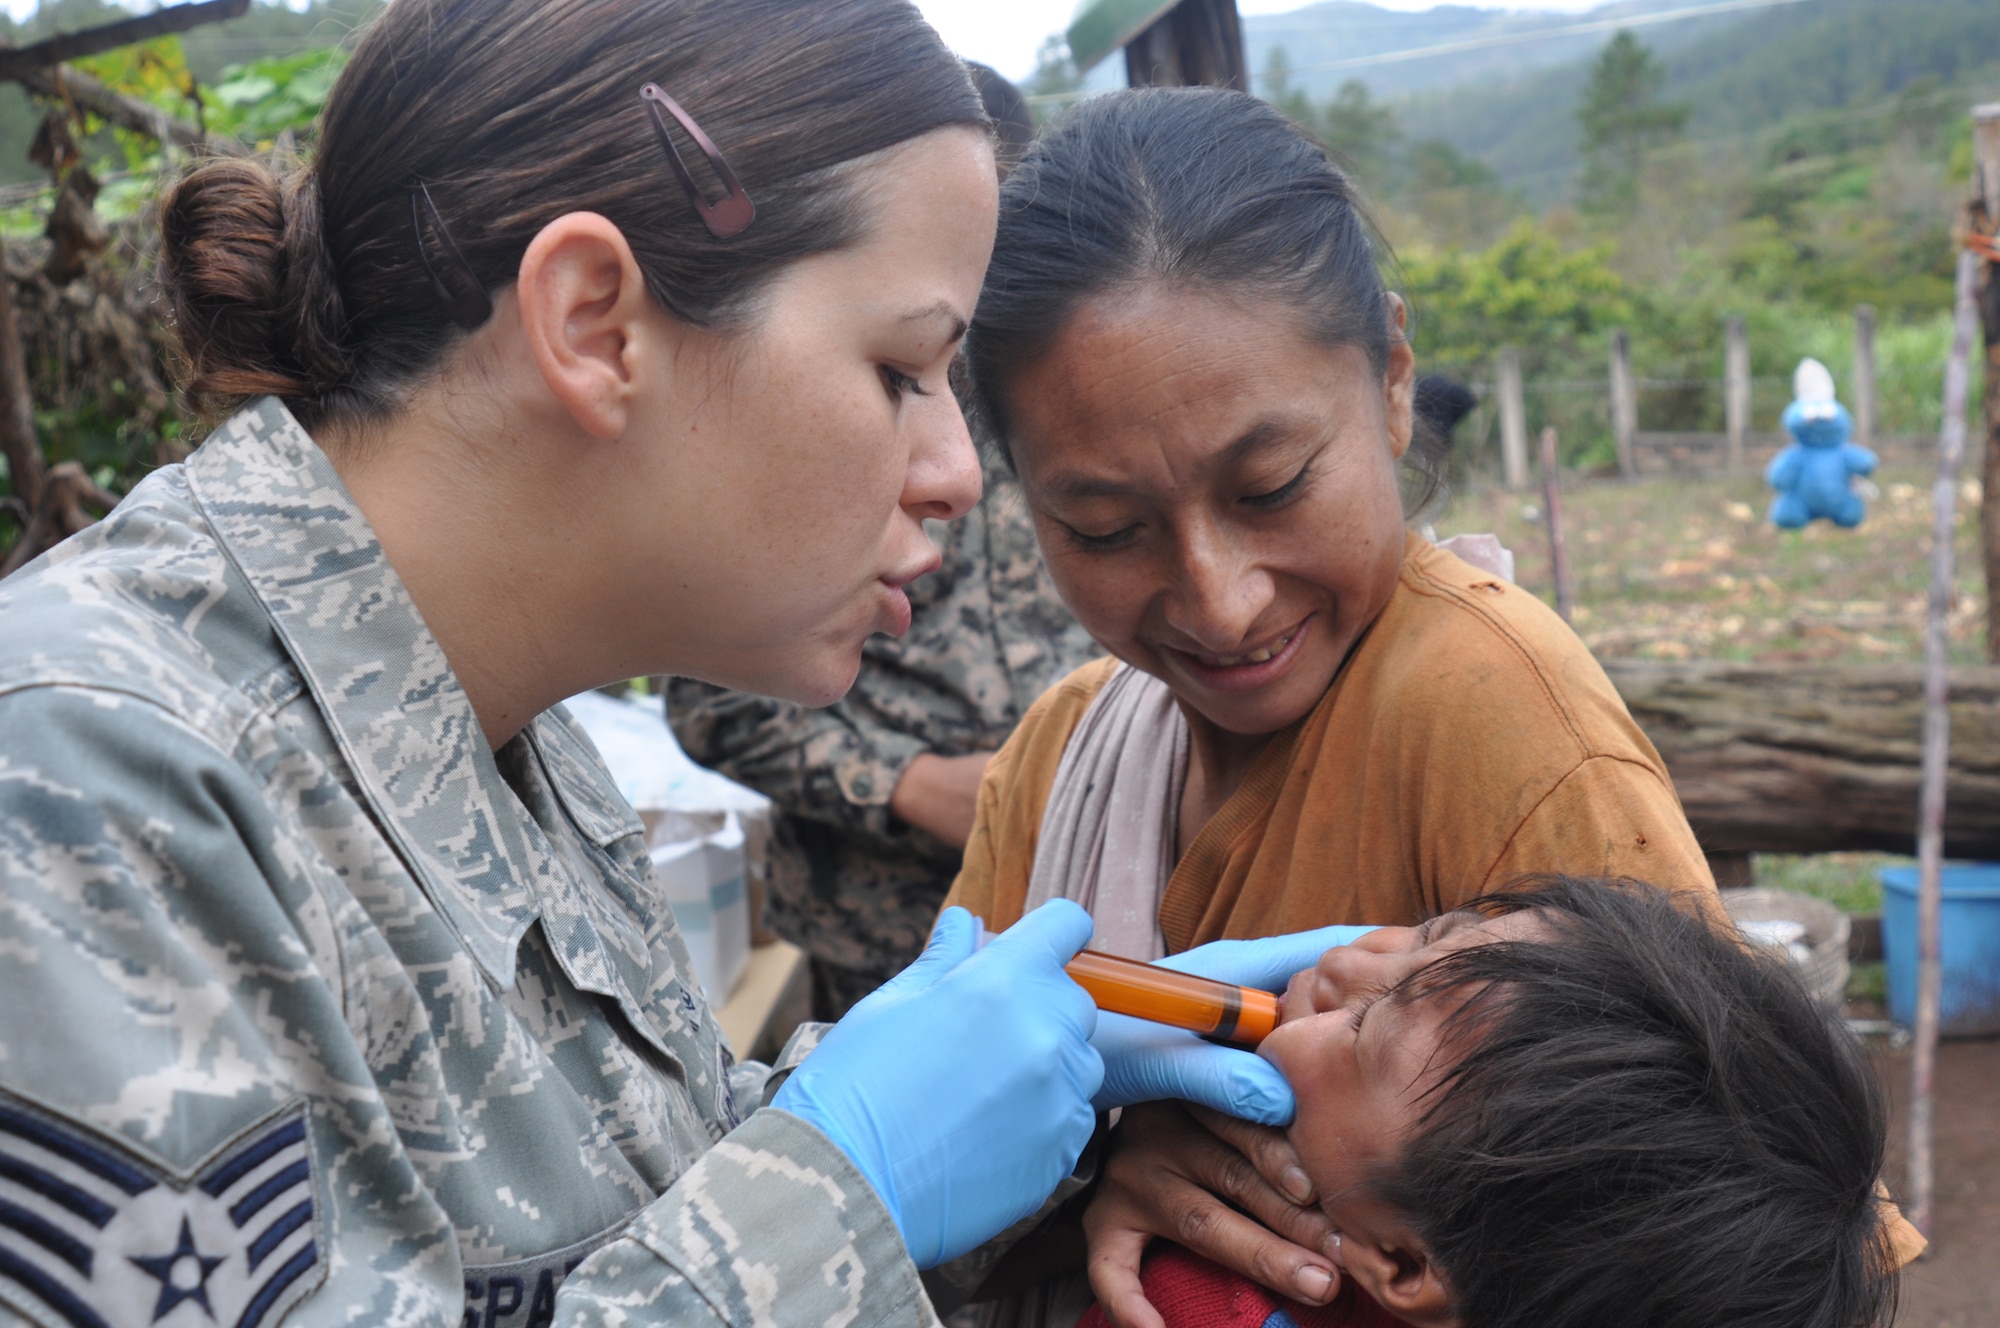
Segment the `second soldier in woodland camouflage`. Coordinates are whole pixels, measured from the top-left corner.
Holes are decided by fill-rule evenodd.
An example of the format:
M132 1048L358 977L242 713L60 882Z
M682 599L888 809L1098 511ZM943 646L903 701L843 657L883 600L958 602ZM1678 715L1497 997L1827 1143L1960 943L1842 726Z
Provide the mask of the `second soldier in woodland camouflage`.
M984 493L978 508L958 522L926 524L943 560L940 570L909 587L913 624L905 638L870 637L856 685L843 700L818 710L678 679L670 684L668 711L675 732L690 756L771 797L782 812L776 829L766 921L775 932L805 949L814 961L816 1017L834 1019L914 958L922 947L961 861L961 849L900 820L888 809L891 797L910 762L923 753L958 756L997 750L1037 695L1100 651L1059 600L1042 562L1017 480L990 455L983 466Z

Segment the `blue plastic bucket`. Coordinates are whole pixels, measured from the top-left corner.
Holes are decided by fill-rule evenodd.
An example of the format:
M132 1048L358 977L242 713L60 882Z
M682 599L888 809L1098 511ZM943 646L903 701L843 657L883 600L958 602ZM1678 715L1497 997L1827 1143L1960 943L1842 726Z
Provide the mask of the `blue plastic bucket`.
M1941 874L1941 950L1942 970L1941 1033L1953 1035L2000 1034L2000 863L1946 863ZM1878 871L1884 888L1883 939L1888 981L1889 1011L1894 1022L1909 1027L1915 1022L1917 977L1917 867L1888 867Z

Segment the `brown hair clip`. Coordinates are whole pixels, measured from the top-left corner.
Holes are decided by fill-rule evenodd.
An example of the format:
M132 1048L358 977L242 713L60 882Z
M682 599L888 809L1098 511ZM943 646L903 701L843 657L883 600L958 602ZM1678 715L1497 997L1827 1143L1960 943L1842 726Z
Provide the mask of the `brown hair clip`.
M413 175L409 182L413 232L420 262L439 300L454 323L466 330L477 329L490 318L493 308L490 297L471 265L449 232L424 180ZM432 262L425 241L424 213L429 217L430 227L463 285L463 289L455 293Z
M639 92L651 117L656 132L674 170L685 187L699 215L713 235L726 240L744 231L755 220L755 207L717 147L688 113L656 84L648 83ZM713 204L706 199L670 136L661 108L674 118L703 153L712 169L729 192Z

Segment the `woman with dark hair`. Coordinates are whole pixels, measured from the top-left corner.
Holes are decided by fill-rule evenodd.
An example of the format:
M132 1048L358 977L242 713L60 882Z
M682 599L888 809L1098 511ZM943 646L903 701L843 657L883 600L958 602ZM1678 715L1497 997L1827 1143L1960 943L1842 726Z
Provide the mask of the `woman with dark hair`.
M964 69L905 0L396 0L360 44L329 99L310 166L283 179L248 159L200 164L162 200L161 276L194 396L225 417L188 461L149 476L108 519L0 583L0 1178L0 1323L301 1325L934 1323L917 1271L978 1244L1034 1208L1071 1170L1102 1108L1169 1093L1288 1118L1290 1090L1261 1060L1217 1047L1114 1047L1062 967L1091 931L1074 904L1043 910L979 953L972 918L950 912L920 959L836 1027L796 1038L776 1068L732 1063L651 871L640 826L559 698L619 678L669 672L821 705L850 686L865 636L908 628L907 584L936 564L922 522L961 516L978 496L978 465L946 379L991 250L996 177L987 121ZM1309 963L1321 937L1272 947L1269 976Z
M1380 255L1349 182L1319 146L1268 105L1237 92L1132 90L1085 102L1041 137L1002 189L998 239L967 350L980 414L1018 473L1055 586L1080 622L1115 658L1083 667L1040 699L989 766L963 871L949 898L1001 928L1049 899L1076 899L1097 919L1096 946L1145 960L1224 937L1257 937L1330 924L1416 924L1529 871L1650 879L1713 902L1714 883L1660 760L1583 644L1535 597L1430 545L1407 528L1406 513L1435 487L1411 441L1414 368L1403 301L1383 286ZM1148 1237L1167 1234L1308 1303L1326 1302L1338 1286L1312 1184L1276 1134L1261 1134L1165 1105L1128 1112L1086 1221L1095 1291L1119 1324L1154 1325L1136 1276Z

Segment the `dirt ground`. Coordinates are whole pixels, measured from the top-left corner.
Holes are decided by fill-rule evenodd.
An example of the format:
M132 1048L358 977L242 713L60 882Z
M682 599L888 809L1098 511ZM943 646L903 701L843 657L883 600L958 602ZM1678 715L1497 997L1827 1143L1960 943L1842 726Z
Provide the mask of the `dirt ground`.
M1904 1274L1896 1328L2000 1328L2000 1127L2000 1040L1945 1041L1941 1046L1937 1073L1935 1213L1930 1253ZM1910 1074L1910 1053L1883 1049L1875 1058L1895 1109L1886 1179L1900 1199L1904 1190L1904 1149Z
M1892 460L1876 475L1878 494L1860 528L1842 531L1820 521L1801 531L1778 531L1764 519L1771 495L1758 474L1619 482L1568 481L1560 499L1576 590L1575 629L1598 657L1712 658L1769 663L1873 663L1920 660L1930 563L1933 471L1925 464ZM1495 532L1517 557L1517 581L1547 599L1554 598L1541 494L1476 487L1455 494L1435 523L1438 534ZM1953 661L1975 663L1982 655L1985 608L1978 544L1979 483L1969 477L1959 485L1956 536L1958 594L1949 623Z

